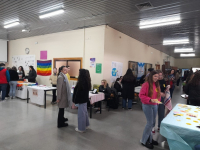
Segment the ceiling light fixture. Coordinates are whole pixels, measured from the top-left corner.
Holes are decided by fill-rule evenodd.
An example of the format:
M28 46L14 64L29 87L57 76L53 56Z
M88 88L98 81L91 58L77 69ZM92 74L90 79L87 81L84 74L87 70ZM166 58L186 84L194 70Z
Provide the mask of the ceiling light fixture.
M47 13L42 14L38 17L42 19L43 18L45 18L57 15L64 13L64 10L62 9L58 9Z
M191 54L180 54L180 57L194 57L196 55L193 53L189 53Z
M20 24L17 20L17 22L14 22L4 25L4 28L8 28L19 25Z
M188 44L189 43L189 39L187 38L183 38L185 39L177 39L165 40L163 41L163 45L169 45L182 44Z
M24 29L23 28L22 32L26 32L28 30Z
M181 53L184 52L182 53L187 52L194 52L194 49L192 48L175 48L174 53Z
M170 17L164 17L156 19L152 19L140 21L139 27L140 29L149 28L161 26L165 26L170 25L177 24L181 23L181 19L180 16L172 16Z

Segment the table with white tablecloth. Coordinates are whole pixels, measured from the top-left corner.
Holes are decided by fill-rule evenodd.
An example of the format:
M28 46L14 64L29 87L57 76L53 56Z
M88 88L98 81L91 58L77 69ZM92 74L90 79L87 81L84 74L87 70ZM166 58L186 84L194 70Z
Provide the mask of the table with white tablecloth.
M23 82L18 82L16 89L16 95L15 93L16 97L23 99L26 99L27 97L27 87L29 86L33 86L37 83L33 83L27 82L29 83Z
M49 91L57 90L57 88L56 87L40 86L30 86L28 87L27 98L27 102L28 104L29 100L30 97L30 101L33 103L40 105L44 105L45 110L46 108L46 92Z

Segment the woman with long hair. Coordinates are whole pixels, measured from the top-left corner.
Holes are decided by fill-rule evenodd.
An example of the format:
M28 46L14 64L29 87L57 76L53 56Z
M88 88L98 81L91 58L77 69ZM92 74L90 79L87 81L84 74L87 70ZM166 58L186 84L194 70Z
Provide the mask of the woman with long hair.
M25 74L24 70L22 66L20 66L19 65L18 69L17 73L18 71L19 80L23 81L24 77L25 79Z
M131 70L132 69L128 69L122 80L122 84L123 88L122 90L123 106L122 105L123 109L126 109L126 103L128 99L128 109L131 110L132 110L132 101L134 98L134 92L136 83L136 79Z
M87 109L87 102L89 102L89 91L91 88L91 80L88 72L84 69L80 69L79 71L79 75L77 84L74 90L73 98L73 102L76 104L79 104L78 109L78 128L76 128L74 129L78 132L85 132L86 128L87 130L89 126L89 121Z
M35 83L36 81L37 74L33 66L29 66L29 70L28 81L31 82Z
M188 84L186 85L185 92L188 96L188 100L190 104L196 106L200 106L200 91L199 93L200 89L200 73L199 71L195 73L194 76Z
M172 68L168 77L168 85L170 85L170 95L172 99L173 92L175 88L176 79L175 74L175 70L173 69Z
M149 75L148 79L142 86L141 90L139 94L140 99L141 99L143 111L146 117L147 121L147 123L143 132L143 135L141 140L141 144L146 147L152 149L153 149L153 145L158 145L158 142L154 141L153 139L152 132L151 132L153 127L155 126L155 122L158 108L157 104L158 100L159 102L161 97L161 92L159 83L158 78L158 72L156 71L152 71Z

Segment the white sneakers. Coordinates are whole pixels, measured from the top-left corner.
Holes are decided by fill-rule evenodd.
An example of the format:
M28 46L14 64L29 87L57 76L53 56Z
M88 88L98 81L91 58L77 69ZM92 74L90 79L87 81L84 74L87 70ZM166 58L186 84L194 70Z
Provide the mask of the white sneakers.
M75 132L76 131L80 133L84 133L86 131L81 131L77 128L75 128ZM90 129L88 125L86 128L86 130Z

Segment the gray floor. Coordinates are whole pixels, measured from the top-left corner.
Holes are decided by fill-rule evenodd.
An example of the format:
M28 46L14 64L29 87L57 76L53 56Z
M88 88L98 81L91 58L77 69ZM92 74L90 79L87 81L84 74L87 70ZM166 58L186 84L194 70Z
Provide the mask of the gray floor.
M56 126L57 120L57 115L58 109L56 105L52 106L50 103L51 96L48 99L47 109L38 106L30 103L28 105L25 100L16 99L12 100L8 100L4 102L0 102L0 150L70 150L138 150L147 150L139 143L146 121L145 117L141 109L138 105L133 105L133 111L121 110L122 109L108 111L104 109L102 114L93 114L93 118L89 120L92 128L85 133L78 133L74 130L77 125L77 110L69 110L65 111L65 115L69 120L69 126L65 128L58 129ZM174 105L178 103L187 103L179 96L182 92L181 87L177 87L174 92L174 96L172 101ZM158 132L154 135L154 139L160 141L164 141L161 137ZM157 147L153 149L158 150L163 148Z

